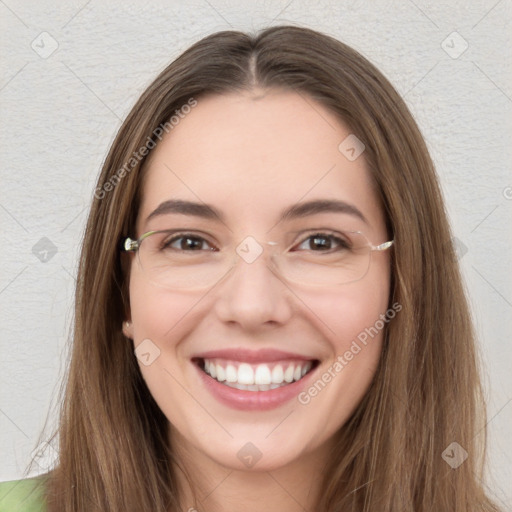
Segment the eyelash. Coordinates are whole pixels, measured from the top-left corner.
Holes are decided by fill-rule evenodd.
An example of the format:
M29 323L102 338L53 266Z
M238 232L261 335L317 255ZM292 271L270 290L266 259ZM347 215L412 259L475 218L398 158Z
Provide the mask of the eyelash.
M309 240L310 241L315 238L325 238L335 242L339 250L340 249L350 249L351 245L349 241L336 235L332 233L322 232L316 232L308 235L299 245L301 245ZM333 248L330 248L329 251L313 251L316 252L331 252Z
M338 248L333 250L348 249L352 248L350 243L351 242L332 233L317 231L309 234L300 242L294 245L294 248L300 246L309 241L310 243L315 238L321 238L330 239ZM161 249L171 248L175 250L186 252L195 252L195 250L188 251L184 249L180 249L172 248L171 245L182 239L189 239L206 243L212 245L204 237L190 233L177 233L169 239L162 242ZM313 251L314 252L332 252L333 248L332 247L327 250ZM213 251L216 249L212 248L208 249ZM311 251L313 249L306 249Z
M161 249L164 249L171 248L170 246L177 241L183 239L190 239L199 241L209 243L206 239L198 235L195 235L191 233L181 233L173 236L170 240L163 240ZM177 249L173 248L173 249L177 250L181 249Z

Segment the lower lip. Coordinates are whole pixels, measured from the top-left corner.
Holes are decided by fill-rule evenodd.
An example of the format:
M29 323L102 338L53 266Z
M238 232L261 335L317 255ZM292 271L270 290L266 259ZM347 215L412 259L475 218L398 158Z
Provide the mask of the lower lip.
M194 364L205 386L216 399L222 403L232 408L251 411L255 410L260 411L270 410L280 406L296 397L306 385L315 371L315 368L298 381L289 384L272 390L264 391L252 391L240 390L230 387L219 382L207 374L196 364Z

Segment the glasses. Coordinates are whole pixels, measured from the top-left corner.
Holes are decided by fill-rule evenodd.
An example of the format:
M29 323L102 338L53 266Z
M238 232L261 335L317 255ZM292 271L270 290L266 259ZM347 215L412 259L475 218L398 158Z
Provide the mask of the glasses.
M267 241L262 244L250 235L236 245L220 247L212 241L211 237L203 233L170 230L149 231L136 240L127 237L124 242L124 251L137 253L139 264L146 279L156 286L171 289L187 289L208 287L214 285L239 264L254 264L267 254L267 266L288 282L309 286L328 286L348 284L362 279L367 273L370 266L372 253L385 251L393 245L394 240L374 246L361 231L343 231L323 232L317 231L302 235L299 242L290 243Z

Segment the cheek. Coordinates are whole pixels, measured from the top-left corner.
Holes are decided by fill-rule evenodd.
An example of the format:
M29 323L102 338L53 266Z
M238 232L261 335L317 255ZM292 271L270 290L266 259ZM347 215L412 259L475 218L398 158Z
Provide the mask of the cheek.
M168 351L172 348L172 339L179 339L177 334L183 327L196 313L198 299L197 295L183 293L175 294L167 290L151 285L142 277L138 273L134 273L130 281L130 307L132 320L134 328L134 340L136 345L147 337L160 345L160 349Z
M334 334L328 337L332 351L332 358L329 362L328 371L333 381L338 381L334 388L343 389L345 398L349 406L354 401L359 401L372 379L377 367L381 352L384 329L386 324L381 320L381 315L386 314L387 302L374 295L366 295L360 296L356 293L339 298L336 309L332 308L330 320ZM324 380L330 378L324 376Z
M167 382L176 372L178 359L177 354L179 347L177 334L181 327L180 320L186 316L187 310L191 309L186 300L176 300L172 294L148 284L135 273L130 282L130 304L133 327L133 343L140 370L154 398L159 402L164 397L159 397L159 390L175 388Z
M195 292L185 292L175 293L152 285L136 272L132 272L129 288L131 317L133 328L133 342L141 372L151 392L158 402L163 401L167 402L180 399L180 385L184 378L189 378L193 367L188 358L184 356L187 336L195 329L211 305L206 298L207 291L202 295ZM150 354L145 358L141 357L140 353Z
M310 302L309 306L325 326L325 335L336 354L340 354L349 349L352 341L357 339L363 343L369 336L368 332L374 333L372 338L376 338L374 327L379 331L383 330L381 315L385 315L388 307L388 287L386 286L376 288L371 286L362 286L359 282L344 286L340 291L329 293L324 292Z
M345 286L341 293L319 294L314 303L314 313L320 318L325 340L328 346L329 355L319 369L316 379L299 397L299 402L307 408L313 409L327 431L332 434L345 423L361 401L368 389L375 374L380 359L385 330L390 320L388 313L388 288L385 283L377 288L361 282Z
M147 283L134 274L130 282L130 303L133 326L134 349L142 376L152 396L169 421L184 428L182 417L201 425L205 423L199 412L192 411L183 391L183 384L191 370L188 366L188 360L179 357L180 345L179 340L186 334L184 332L195 312L194 305L197 301L197 297L193 298L182 294L178 297L166 290L162 290ZM190 420L196 414L197 418Z

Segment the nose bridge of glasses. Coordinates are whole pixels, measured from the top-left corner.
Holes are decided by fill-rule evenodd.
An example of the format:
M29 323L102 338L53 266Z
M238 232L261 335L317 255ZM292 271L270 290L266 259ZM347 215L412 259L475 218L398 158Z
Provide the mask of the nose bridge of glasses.
M246 236L234 249L232 256L229 275L234 271L238 280L241 276L245 276L242 280L248 279L248 283L253 281L254 279L261 284L264 282L268 284L268 279L274 279L277 277L280 281L287 279L285 265L282 264L282 258L284 249L284 245L278 241L257 239L252 236Z
M272 257L277 250L279 246L278 242L272 241L259 241L252 236L246 236L236 247L235 252L238 259L242 259L245 263L250 264L254 263L255 261L269 256Z

